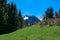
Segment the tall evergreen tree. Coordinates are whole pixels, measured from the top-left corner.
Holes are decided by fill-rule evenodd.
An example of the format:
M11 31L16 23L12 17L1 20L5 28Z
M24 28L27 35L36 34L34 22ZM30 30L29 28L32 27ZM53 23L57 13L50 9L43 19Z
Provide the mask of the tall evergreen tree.
M44 15L44 19L47 19L49 16L49 8L48 8Z
M22 28L23 23L22 14L21 16L21 11L18 12L16 8L16 5L12 2L11 4L7 4L7 0L0 0L0 34L8 33L13 31L17 30L17 27Z
M57 13L56 11L55 14L56 18L60 18L60 9Z
M54 14L53 16L54 12L53 14L53 8L51 6L50 9L49 7L45 13L44 18L45 19L53 18Z
M5 19L6 19L5 15L6 11L5 13L6 7L7 2L6 4L7 0L0 0L0 33L1 31L0 35L1 34L5 32Z
M18 20L20 21L18 21L20 26L18 27L21 28L22 28L23 24L23 19L21 13L21 11L19 11Z
M49 18L53 18L54 14L53 12L53 8L51 7L50 6L49 14Z
M17 12L15 3L14 5L12 1L11 5L10 10L8 14L8 21L9 31L13 31L16 30L16 18Z
M55 18L58 18L58 14L59 13L55 12Z

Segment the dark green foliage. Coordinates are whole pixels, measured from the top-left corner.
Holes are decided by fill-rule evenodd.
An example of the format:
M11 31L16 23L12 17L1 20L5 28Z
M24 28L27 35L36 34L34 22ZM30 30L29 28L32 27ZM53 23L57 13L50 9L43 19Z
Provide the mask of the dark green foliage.
M53 11L53 8L51 7L49 11L49 18L53 18L53 13L54 15Z
M59 13L55 12L55 17L58 18L58 14Z
M23 20L20 10L19 13L17 17L18 19L18 25L17 23L18 27L16 28L20 29L18 28L22 28L23 24Z
M16 14L17 12L15 7L16 7L12 2L9 13L8 14L8 22L7 20L8 24L9 29L8 27L9 31L13 31L17 29L16 26Z
M58 12L58 18L60 18L60 9Z
M16 6L12 1L11 5L9 4L7 4L7 0L0 0L0 34L3 34L12 32L16 30L17 30L18 27L21 28L22 28L22 20L23 22L22 16L20 11L19 10L19 14L16 8ZM18 22L19 22L19 23L18 24ZM18 26L18 25L19 25L20 26Z
M45 13L44 18L45 19L47 19L49 16L49 7Z
M6 27L5 23L6 17L5 19L6 15L5 17L6 11L5 13L6 5L5 7L6 3L6 0L0 0L0 33L5 33L2 31L5 31L5 25Z
M55 26L60 26L60 9L57 13L56 11L54 15L53 8L51 7L47 9L44 16L43 21L39 24L41 25L45 25L52 26L57 25Z
M53 13L54 15L53 10L53 8L51 7L47 9L44 16L44 19L53 18Z
M20 28L22 28L24 22L22 21L24 21L22 15L20 11L19 11L20 23Z

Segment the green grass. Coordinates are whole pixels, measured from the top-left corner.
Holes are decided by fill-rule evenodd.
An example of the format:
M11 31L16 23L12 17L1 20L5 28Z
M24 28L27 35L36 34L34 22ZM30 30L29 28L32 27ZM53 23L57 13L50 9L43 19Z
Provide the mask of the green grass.
M18 30L15 32L9 34L1 35L0 36L0 40L60 40L60 26L56 26L48 27L41 27L37 25L35 25L31 27L28 27Z

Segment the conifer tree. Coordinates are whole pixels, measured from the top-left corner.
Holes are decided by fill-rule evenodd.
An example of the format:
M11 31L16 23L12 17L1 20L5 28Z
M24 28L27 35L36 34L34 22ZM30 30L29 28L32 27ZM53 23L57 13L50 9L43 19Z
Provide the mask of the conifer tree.
M20 9L19 11L18 18L18 26L19 24L18 28L22 28L23 24L23 20Z
M54 14L53 12L53 8L51 7L50 6L49 14L49 18L53 18Z
M59 13L55 12L55 18L58 18L58 14Z
M11 4L7 4L7 0L0 0L0 34L9 33L14 31L18 29L16 28L22 28L23 23L23 19L21 13L21 11L18 12L16 8L16 4L15 4L12 2Z
M60 9L57 13L56 11L55 14L56 18L60 18Z
M49 8L48 8L44 15L44 19L47 19L49 16Z
M53 18L54 14L53 12L53 8L51 7L47 9L44 16L44 19L48 19Z
M0 34L3 34L4 33L6 29L4 28L6 28L5 25L6 16L5 15L6 11L5 13L6 8L6 4L7 0L0 0L0 31L1 33Z
M11 5L10 10L8 14L8 21L9 31L13 31L16 30L16 18L17 12L15 3L14 5L12 1Z

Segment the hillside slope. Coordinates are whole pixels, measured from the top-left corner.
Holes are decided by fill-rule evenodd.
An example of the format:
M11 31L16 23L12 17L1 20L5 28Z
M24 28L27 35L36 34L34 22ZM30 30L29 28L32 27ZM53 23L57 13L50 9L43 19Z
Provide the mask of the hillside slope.
M18 30L15 32L9 34L1 35L0 36L0 40L60 40L60 27L54 26L56 27L44 27L42 28L37 25L33 25L35 26L25 28Z

